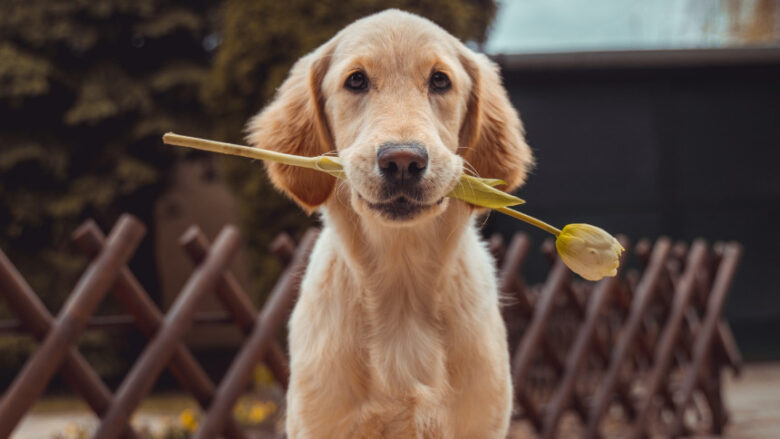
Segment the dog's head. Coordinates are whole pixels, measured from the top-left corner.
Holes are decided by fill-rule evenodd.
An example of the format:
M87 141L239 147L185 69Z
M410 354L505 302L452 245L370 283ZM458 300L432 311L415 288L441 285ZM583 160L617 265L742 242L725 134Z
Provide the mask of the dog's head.
M297 62L271 104L248 123L249 141L253 146L299 155L314 156L336 151L344 164L351 205L359 214L395 225L407 224L443 213L449 199L445 197L453 188L464 170L483 177L498 178L507 182L505 189L510 190L521 184L532 161L532 154L524 139L523 127L502 86L497 66L483 55L475 53L441 28L424 18L396 10L389 10L359 20L345 28L329 41ZM305 209L312 210L327 201L338 182L334 177L312 170L271 163L267 168L274 184L292 197Z

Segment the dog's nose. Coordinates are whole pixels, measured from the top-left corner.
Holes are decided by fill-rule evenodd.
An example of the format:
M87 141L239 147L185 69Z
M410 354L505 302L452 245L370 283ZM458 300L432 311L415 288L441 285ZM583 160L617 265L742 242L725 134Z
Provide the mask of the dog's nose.
M377 152L377 161L380 171L385 179L403 182L418 180L424 172L428 163L428 155L426 150L421 146L414 144L393 144L381 146Z

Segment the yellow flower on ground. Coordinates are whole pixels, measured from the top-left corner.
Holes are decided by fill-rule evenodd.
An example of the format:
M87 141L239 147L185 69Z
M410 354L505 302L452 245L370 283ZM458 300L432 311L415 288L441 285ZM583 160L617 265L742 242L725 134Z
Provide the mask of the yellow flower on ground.
M193 432L197 429L198 425L198 421L192 409L186 409L180 413L179 417L179 421L182 426L189 432Z
M250 410L249 415L249 421L252 423L258 424L264 421L269 415L274 413L276 409L276 404L272 401L267 402L257 402L253 404Z
M264 401L253 400L250 398L244 398L238 402L234 409L234 416L243 424L252 425L256 425L261 423L268 419L268 417L276 412L277 408L275 402L271 401L264 402Z
M275 380L273 375L269 368L264 365L265 364L261 364L254 368L253 375L253 382L255 386L270 386L274 384Z
M598 227L586 224L569 224L562 229L556 240L556 248L563 262L572 270L587 280L596 281L606 276L615 276L620 262L620 257L624 249L614 237L604 230Z

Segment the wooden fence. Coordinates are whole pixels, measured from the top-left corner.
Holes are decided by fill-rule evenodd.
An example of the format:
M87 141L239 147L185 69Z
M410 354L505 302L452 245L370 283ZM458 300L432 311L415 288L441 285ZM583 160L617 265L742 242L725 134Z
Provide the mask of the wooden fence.
M516 394L516 419L528 423L531 430L543 438L552 438L559 434L569 437L674 437L694 433L720 434L728 421L721 393L721 370L727 366L738 372L741 366L741 357L728 325L720 315L741 254L737 243L716 244L711 250L703 240L697 240L689 247L683 243L672 244L668 238L660 238L654 244L642 239L633 251L640 266L594 283L573 280L569 271L555 255L553 242L546 242L542 247L552 266L545 282L536 287L528 287L519 273L531 247L527 236L517 233L506 248L500 238L491 239L491 248L500 263L499 285L511 302L504 310L512 351L512 374ZM567 412L580 421L560 432L563 417ZM619 237L625 247L630 248L626 237ZM615 416L611 407L618 407L620 416Z
M662 238L653 243L643 240L634 247L639 266L594 284L573 279L548 242L541 247L552 267L543 285L528 286L520 273L531 246L527 235L516 234L507 245L497 236L489 244L499 263L500 288L510 299L504 310L512 353L512 374L516 390L516 422L526 425L531 434L547 438L568 436L594 438L614 435L643 437L654 434L675 437L692 432L720 433L728 421L721 394L721 370L727 366L739 372L741 359L727 323L719 317L742 251L737 243L717 244L711 248L701 239L689 246ZM204 412L194 438L243 438L247 436L233 418L233 407L250 382L254 367L263 361L283 388L287 385L289 372L286 355L275 339L291 312L298 285L318 232L310 229L296 246L286 234L276 239L271 249L286 266L259 314L227 267L240 242L234 227L226 226L211 244L197 227L190 227L179 242L196 267L167 313L162 313L126 265L146 231L133 216L123 215L107 237L89 220L74 232L73 241L91 260L57 316L53 317L7 257L0 250L0 295L19 320L0 323L0 330L24 330L38 339L39 345L0 400L0 437L8 437L57 372L88 404L100 421L93 438L137 438L128 421L166 366L179 383L200 405ZM148 337L148 344L114 393L106 386L74 346L80 334L88 328L125 327L134 325ZM195 322L233 321L247 337L221 382L214 384L182 340ZM91 316L110 290L128 315L96 318ZM208 294L215 294L227 310L227 314L197 314L197 306Z

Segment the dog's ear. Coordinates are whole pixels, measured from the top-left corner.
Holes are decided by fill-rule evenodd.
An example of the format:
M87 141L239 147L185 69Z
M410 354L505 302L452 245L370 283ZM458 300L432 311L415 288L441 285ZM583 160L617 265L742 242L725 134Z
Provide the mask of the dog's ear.
M323 109L324 105L321 87L322 80L327 71L329 63L328 49L324 46L302 58L294 65L288 77L279 89L273 101L262 111L250 120L247 126L249 144L256 147L291 154L305 156L319 156L334 149L332 140ZM266 162L266 167L273 184L294 199L301 207L310 212L326 201L332 192L336 182L334 177L318 171L276 163Z
M464 47L460 59L472 81L472 86L465 118L459 134L462 156L480 177L501 179L508 183L503 189L510 192L525 181L526 175L534 162L531 150L525 141L523 125L517 112L512 105L502 84L498 66L483 55L475 53Z

